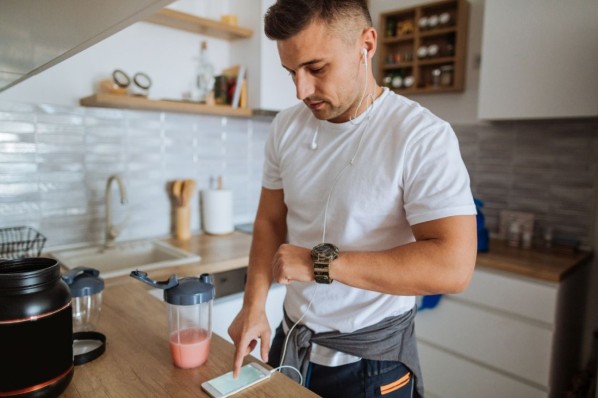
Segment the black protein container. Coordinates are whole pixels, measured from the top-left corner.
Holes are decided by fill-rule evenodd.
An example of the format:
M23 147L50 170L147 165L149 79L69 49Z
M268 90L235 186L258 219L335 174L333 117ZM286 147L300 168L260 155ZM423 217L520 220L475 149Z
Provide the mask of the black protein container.
M0 396L36 398L49 397L56 397L62 393L71 381L74 369L73 360L73 337L71 295L68 286L61 278L59 261L47 258L26 258L15 260L0 260L0 355L3 369L0 378Z

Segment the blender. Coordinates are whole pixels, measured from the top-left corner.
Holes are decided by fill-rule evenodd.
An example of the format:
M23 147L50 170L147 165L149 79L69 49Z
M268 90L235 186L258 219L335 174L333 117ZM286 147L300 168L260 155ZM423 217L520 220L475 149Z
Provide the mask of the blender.
M215 292L212 276L208 274L203 274L198 277L186 277L180 278L172 274L167 281L156 281L149 278L147 273L137 270L131 272L130 276L156 288L164 290L163 298L167 305L167 313L169 329L168 338L171 355L174 365L179 368L188 369L203 365L207 360L209 352L212 328L212 309Z

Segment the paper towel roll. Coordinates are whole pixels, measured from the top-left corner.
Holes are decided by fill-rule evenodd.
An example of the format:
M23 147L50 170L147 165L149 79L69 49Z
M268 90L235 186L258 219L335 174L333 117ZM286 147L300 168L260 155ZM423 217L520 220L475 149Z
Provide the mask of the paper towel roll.
M201 192L201 208L202 226L204 231L209 234L220 235L234 232L233 217L233 204L232 191L226 190L205 190Z

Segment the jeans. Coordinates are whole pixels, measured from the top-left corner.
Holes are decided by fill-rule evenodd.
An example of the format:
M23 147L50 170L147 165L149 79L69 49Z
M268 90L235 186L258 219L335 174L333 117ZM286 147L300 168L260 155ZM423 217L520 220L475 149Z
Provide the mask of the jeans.
M358 398L362 397L367 398L379 397L390 398L413 398L414 384L413 375L405 365L398 361L380 361L363 359L357 362L336 367L331 367L310 363L304 385L315 393L325 398ZM279 366L280 358L283 348L285 336L281 326L279 326L274 337L269 355L269 365L275 368Z

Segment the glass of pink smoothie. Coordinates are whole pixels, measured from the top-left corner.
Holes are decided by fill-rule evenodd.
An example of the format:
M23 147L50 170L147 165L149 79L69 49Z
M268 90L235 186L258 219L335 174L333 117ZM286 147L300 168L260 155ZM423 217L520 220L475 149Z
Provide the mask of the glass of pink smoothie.
M197 290L206 286L196 283L185 283L187 279L181 279L178 288L184 287L183 292L186 294L182 297L173 297L172 292L167 290L167 308L169 324L169 346L173 362L176 367L187 369L203 365L208 359L211 335L211 316L213 299L212 290L206 294L198 295Z
M208 330L197 328L187 328L171 333L169 341L171 355L175 366L186 369L201 366L207 361L210 345L210 334Z
M137 270L131 272L131 276L153 287L164 290L164 300L167 305L167 311L169 332L168 337L172 361L176 367L188 369L203 365L208 360L212 327L212 310L215 293L212 276L208 274L202 274L198 277L186 277L180 278L172 274L167 281L156 281L152 279L144 272Z

